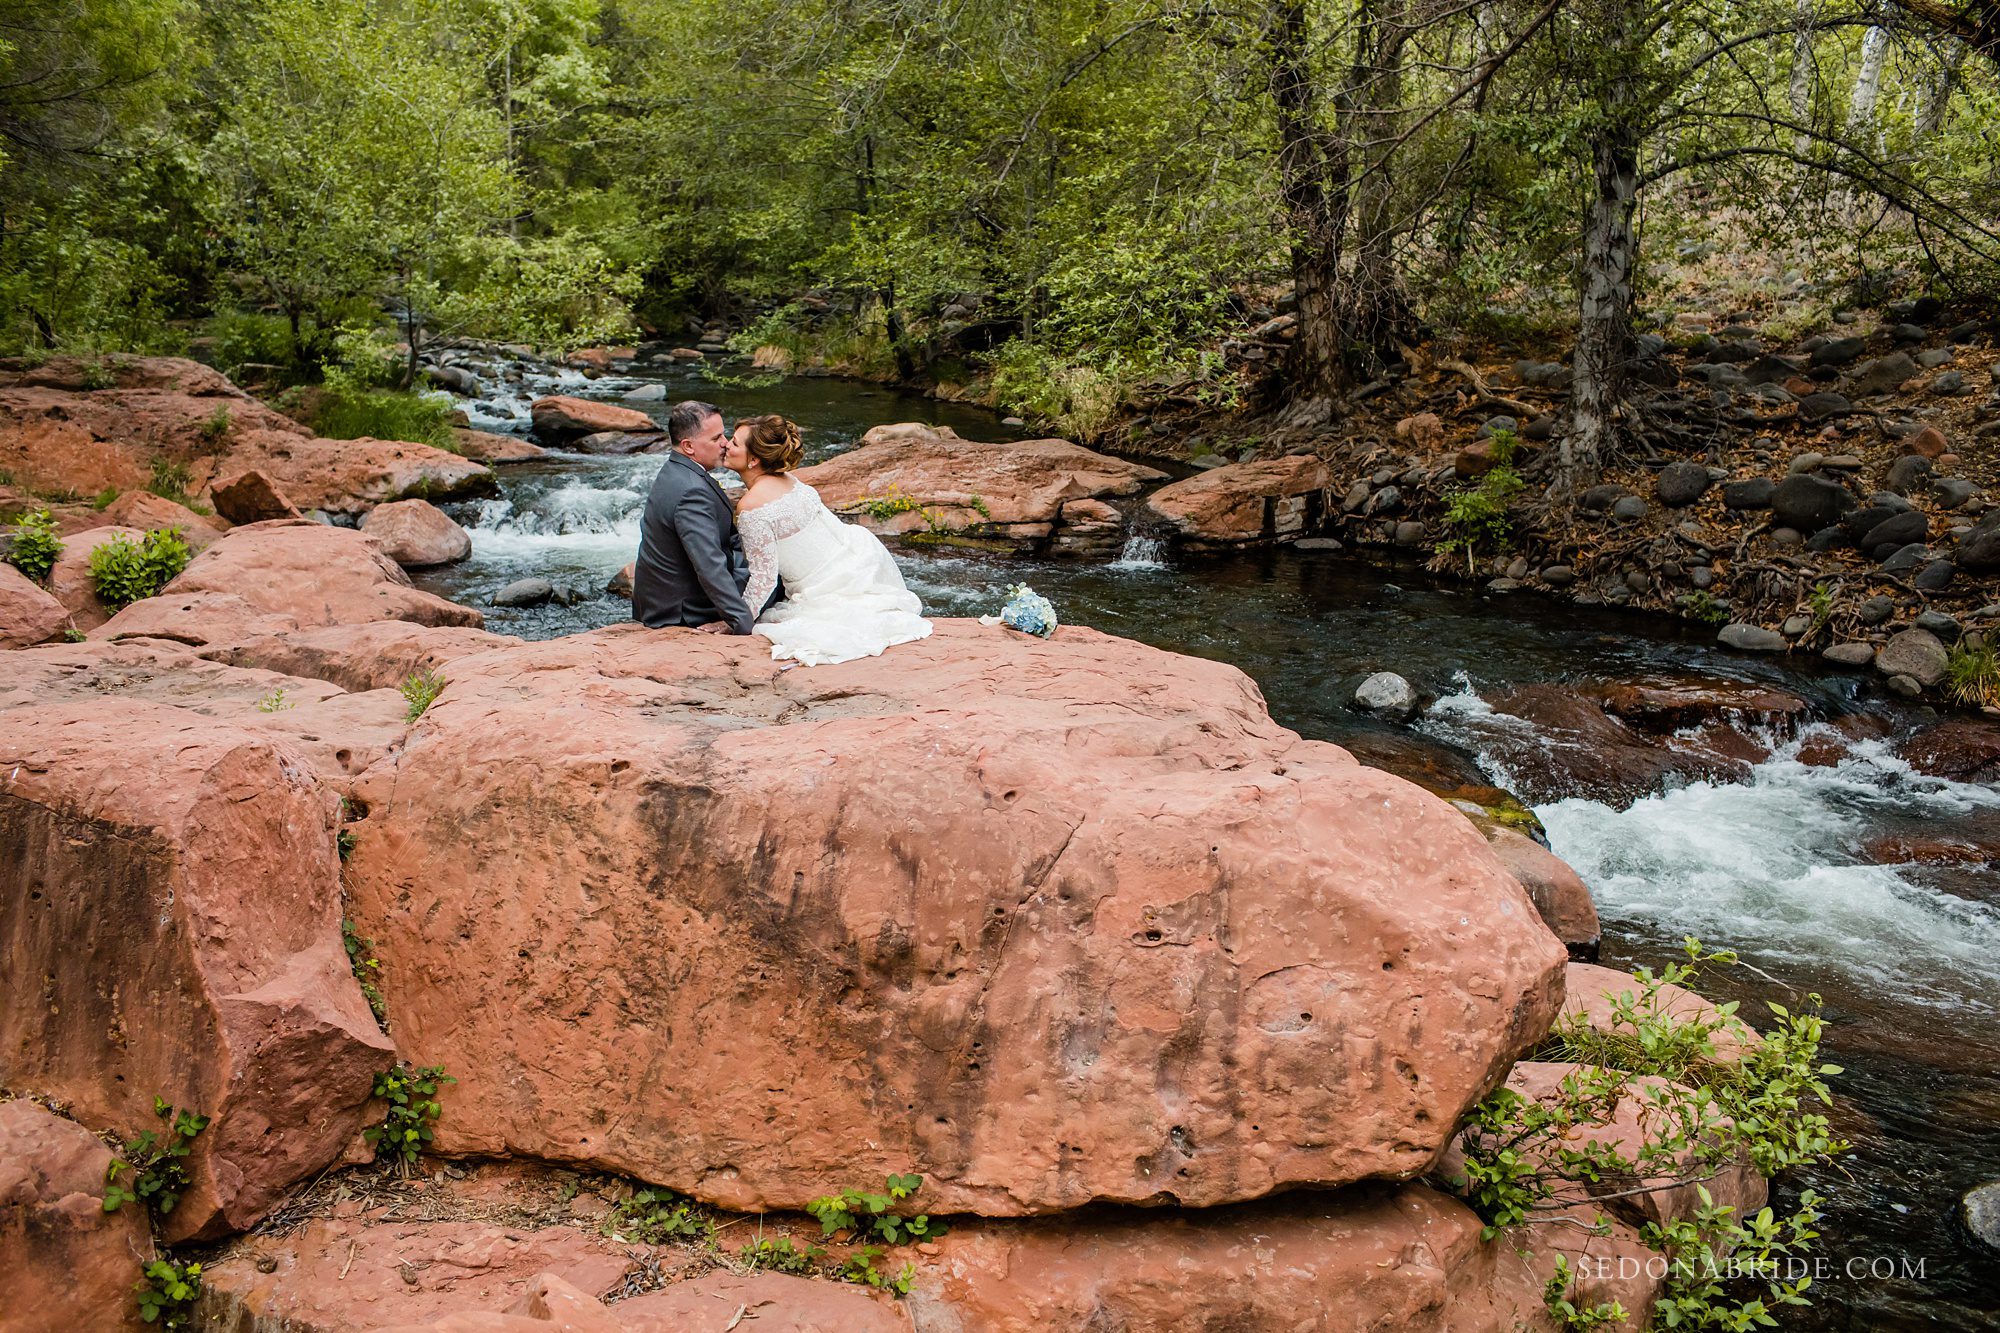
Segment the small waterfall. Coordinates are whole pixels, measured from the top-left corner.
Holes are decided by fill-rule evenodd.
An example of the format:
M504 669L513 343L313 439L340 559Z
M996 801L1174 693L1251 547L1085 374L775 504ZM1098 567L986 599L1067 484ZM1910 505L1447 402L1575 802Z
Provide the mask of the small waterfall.
M1134 531L1126 540L1117 559L1108 566L1114 569L1147 570L1158 570L1167 568L1165 557L1167 549L1165 539Z

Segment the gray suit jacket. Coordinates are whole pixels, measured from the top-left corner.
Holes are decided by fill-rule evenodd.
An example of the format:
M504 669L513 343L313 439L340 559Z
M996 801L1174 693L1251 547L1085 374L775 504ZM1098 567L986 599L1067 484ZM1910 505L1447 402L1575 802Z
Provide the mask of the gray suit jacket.
M749 567L728 501L714 479L694 461L678 451L668 453L647 497L634 579L633 617L648 627L693 626L725 620L734 634L749 634L755 616L741 594L749 579Z

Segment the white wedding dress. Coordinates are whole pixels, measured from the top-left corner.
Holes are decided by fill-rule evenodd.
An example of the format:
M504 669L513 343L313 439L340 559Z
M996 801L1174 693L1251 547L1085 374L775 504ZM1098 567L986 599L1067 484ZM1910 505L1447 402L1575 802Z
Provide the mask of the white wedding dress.
M773 659L794 659L805 665L832 664L880 654L888 647L930 636L932 627L885 546L870 530L837 519L810 485L796 479L791 490L777 499L738 515L737 523L752 574L743 596L754 612L783 578L785 599L766 610L752 631L771 640Z

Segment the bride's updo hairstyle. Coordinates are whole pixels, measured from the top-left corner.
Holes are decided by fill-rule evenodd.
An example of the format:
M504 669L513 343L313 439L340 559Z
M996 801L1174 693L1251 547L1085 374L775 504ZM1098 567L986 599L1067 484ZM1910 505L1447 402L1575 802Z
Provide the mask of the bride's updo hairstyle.
M776 413L746 418L738 424L747 429L745 448L767 474L782 474L799 466L804 456L800 429L797 424Z

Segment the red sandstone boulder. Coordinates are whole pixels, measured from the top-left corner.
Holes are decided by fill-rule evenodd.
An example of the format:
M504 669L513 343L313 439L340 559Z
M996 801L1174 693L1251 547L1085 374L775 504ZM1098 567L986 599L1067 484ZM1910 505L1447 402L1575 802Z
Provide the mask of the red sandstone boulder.
M203 656L215 661L327 681L354 693L396 688L410 674L423 670L444 671L453 660L517 644L518 640L472 628L433 628L396 619L375 622L253 635L212 642L200 648Z
M1573 958L1595 958L1601 942L1601 928L1590 890L1574 869L1548 849L1524 834L1489 821L1481 828L1500 861L1519 880L1546 925L1569 950Z
M1066 502L1131 495L1165 475L1152 468L1103 455L1059 439L990 444L964 440L948 428L904 423L871 429L858 448L800 471L798 475L818 490L827 505L882 534L923 531L929 523L920 510L930 508L945 526L955 529L973 528L1025 544L1037 544L1058 530ZM861 509L865 500L899 498L916 507L876 519Z
M69 610L47 591L24 575L11 564L0 563L0 649L18 648L44 642L58 635L68 620Z
M471 539L464 529L436 507L423 500L406 500L378 506L363 519L360 530L381 542L385 554L404 567L423 567L456 562L471 554Z
M546 451L533 443L517 436L486 432L462 427L453 429L452 434L462 456L491 465L527 461L544 456Z
M454 499L498 493L491 469L471 459L422 443L372 439L330 440L299 433L255 429L238 433L227 453L210 464L197 464L191 471L197 488L253 470L262 473L294 507L340 513L361 514L377 504L405 498Z
M97 548L121 537L135 543L143 540L146 534L143 530L115 525L106 525L62 536L63 549L49 576L48 588L51 595L63 605L70 623L81 631L88 631L102 624L112 615L112 610L97 595L89 570L90 554Z
M84 1123L130 1134L154 1124L153 1097L215 1117L187 1162L194 1184L164 1224L168 1240L213 1236L251 1225L298 1183L338 1158L361 1128L374 1074L393 1060L350 973L341 938L335 799L294 751L265 734L159 704L101 699L14 710L0 731L0 846L0 955L15 991L0 1012L0 1085L60 1097Z
M1746 776L1751 763L1744 757L1634 727L1608 713L1603 704L1575 686L1534 684L1508 687L1487 698L1493 709L1533 723L1532 727L1495 727L1481 737L1481 746L1512 775L1519 795L1536 803L1581 795L1622 807L1659 790L1668 779L1734 781Z
M122 493L103 510L103 521L146 531L167 528L178 529L190 550L198 553L222 533L225 525L203 516L176 502L145 490Z
M1091 1333L1104 1329L1145 1330L1149 1333L1311 1329L1316 1333L1504 1333L1555 1328L1541 1297L1557 1253L1641 1262L1647 1254L1627 1227L1597 1238L1578 1228L1540 1228L1535 1233L1482 1243L1480 1219L1460 1202L1417 1185L1300 1195L1232 1208L1159 1214L1130 1209L1078 1219L964 1223L932 1247L936 1256L920 1261L909 1304L917 1333ZM1615 1285L1591 1279L1582 1284L1587 1303L1620 1298L1642 1328L1656 1284L1641 1279Z
M1578 691L1599 702L1607 713L1651 733L1664 734L1709 723L1722 723L1737 727L1760 726L1791 731L1810 716L1810 706L1798 695L1776 687L1711 677L1654 675L1584 686Z
M735 1208L797 1207L842 1182L921 1172L931 1210L1031 1214L1102 1201L1220 1203L1286 1188L1423 1172L1463 1112L1554 1019L1563 951L1474 828L1444 802L1272 723L1253 684L1235 669L1072 628L1048 642L943 619L932 638L864 663L783 673L750 641L625 627L463 658L397 758L368 771L357 790L369 811L346 876L353 916L399 965L385 982L401 1048L415 1063L475 1061L438 1130L444 1153L513 1153L617 1169Z
M1295 455L1223 466L1166 485L1147 498L1147 511L1172 526L1184 541L1205 545L1228 546L1299 536L1313 524L1322 508L1329 475L1324 461L1312 455Z
M199 556L161 594L134 604L102 625L97 635L108 638L165 637L197 645L216 644L296 629L396 620L426 625L480 626L481 613L411 587L407 576L371 535L303 520L257 523L233 529Z
M0 1102L0 1267L6 1274L7 1290L0 1308L0 1323L15 1333L85 1333L142 1327L132 1289L142 1267L154 1257L150 1229L142 1208L132 1204L109 1214L102 1208L111 1153L90 1131L25 1100Z
M625 1248L604 1237L573 1227L507 1226L488 1221L397 1222L379 1217L316 1219L291 1236L246 1236L236 1241L204 1270L210 1305L229 1313L208 1325L210 1333L244 1333L277 1327L289 1333L353 1333L357 1330L417 1328L439 1330L510 1328L488 1315L465 1321L470 1312L516 1310L529 1327L552 1333L545 1317L527 1312L536 1303L550 1312L582 1310L618 1285L636 1264Z
M656 432L660 427L652 418L637 410L612 404L573 397L557 395L536 399L530 407L534 435L545 444L563 446L587 436L603 432Z
M1940 723L1918 732L1901 745L1899 755L1920 773L1964 782L1987 783L2000 781L2000 724L1981 719L1957 718Z
M300 511L262 471L251 469L211 483L210 497L218 512L233 524L240 525L273 520L302 518Z

